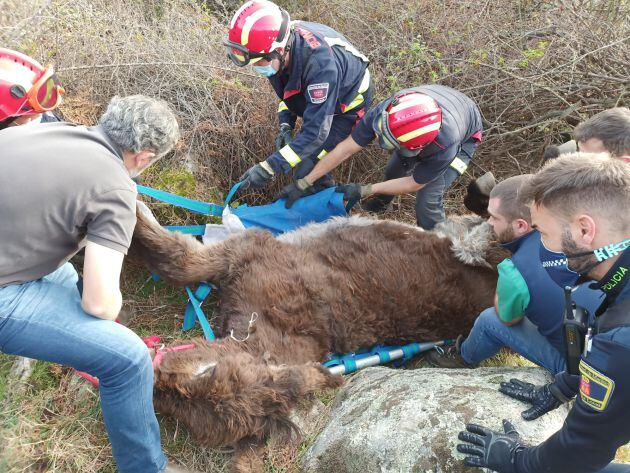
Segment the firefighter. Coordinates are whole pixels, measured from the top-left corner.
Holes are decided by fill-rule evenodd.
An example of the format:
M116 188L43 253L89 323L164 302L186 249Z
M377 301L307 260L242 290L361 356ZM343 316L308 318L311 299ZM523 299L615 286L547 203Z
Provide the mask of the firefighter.
M243 182L241 188L264 188L277 173L287 173L295 168L294 178L298 179L303 177L340 142L348 136L371 102L372 90L367 57L358 51L343 35L324 25L309 22L291 21L288 13L268 0L250 0L235 13L230 25L228 39L224 42L230 59L239 67L252 65L257 73L267 78L280 100L278 111L279 129L275 151L263 161L250 168L241 178ZM325 175L312 184L318 189L333 185L330 176ZM292 137L297 117L303 118L299 133Z
M376 195L362 205L368 211L384 211L395 195L412 192L416 192L416 215L418 225L428 230L444 219L443 195L457 177L464 173L482 137L482 123L480 113L475 102L463 93L443 85L423 85L397 92L367 112L349 136L342 142L304 178L284 188L279 196L287 198L287 207L291 206L296 199L316 191L313 185L317 180L377 138L381 148L393 152L385 171L385 181L374 184L346 184L336 187L350 202Z

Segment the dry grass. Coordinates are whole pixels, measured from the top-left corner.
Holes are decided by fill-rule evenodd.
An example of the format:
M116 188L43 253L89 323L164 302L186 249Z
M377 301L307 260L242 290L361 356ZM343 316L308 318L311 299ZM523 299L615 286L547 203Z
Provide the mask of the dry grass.
M340 30L371 58L377 100L403 87L437 81L466 91L480 103L487 135L468 177L459 180L447 194L447 212L460 212L462 192L469 179L490 168L499 178L538 168L544 146L564 139L578 120L610 106L628 104L628 85L622 72L630 66L628 2L616 0L557 2L522 0L483 3L466 0L400 2L396 0L352 2L337 0L282 0L282 4L297 18L325 23ZM62 110L67 119L92 125L111 96L143 93L168 100L180 115L183 138L177 149L144 177L146 184L216 203L245 169L271 153L276 129L276 101L266 81L228 63L220 44L229 15L240 5L241 0L103 0L2 0L0 11L0 44L34 55L44 63L54 62L68 93ZM114 466L94 391L65 368L39 362L24 391L13 391L6 381L12 358L0 354L0 472L114 472ZM147 272L127 264L123 277L126 311L131 317L130 327L141 335L160 333L166 341L179 337L185 298L181 291L148 280ZM174 459L199 470L224 472L229 455L196 447L183 427L162 418L161 423L165 450ZM339 181L373 182L381 178L387 156L372 145L336 172ZM265 461L268 472L296 472L298 458L321 426L316 420L300 447L272 445ZM150 204L162 221L172 223L199 222L198 218L164 205ZM388 217L414 223L413 196L400 196ZM240 197L251 204L266 201L283 183L279 182L264 192L252 192ZM524 359L504 351L488 363L520 366ZM205 304L212 317L212 303ZM318 419L326 420L325 408ZM620 458L630 459L627 450ZM330 393L320 398L329 402Z

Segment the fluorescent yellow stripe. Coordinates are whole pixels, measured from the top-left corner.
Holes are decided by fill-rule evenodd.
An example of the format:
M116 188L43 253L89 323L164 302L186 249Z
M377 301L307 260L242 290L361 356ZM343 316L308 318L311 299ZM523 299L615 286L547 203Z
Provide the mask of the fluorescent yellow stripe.
M246 19L245 24L242 31L241 38L241 43L243 46L247 46L250 32L256 21L260 19L265 16L268 16L272 14L270 10L266 8L262 8L258 10Z
M410 107L416 105L426 103L426 99L425 99L417 94L412 94L402 98L400 102L389 111L389 113L393 113Z
M262 161L259 163L262 168L266 170L269 174L273 176L275 174L272 167L270 165L267 161Z
M417 129L405 134L398 138L398 141L402 143L406 142L416 137L427 133L432 131L439 130L441 123L437 122Z
M290 145L285 145L279 152L281 155L287 162L291 167L295 167L299 163L301 162L301 158L293 151Z
M283 111L288 110L288 108L284 101L280 101L278 108L278 113L279 113Z
M465 162L458 157L455 157L451 163L450 162L450 167L451 167L457 171L460 175L463 175L466 170L468 166Z
M324 149L318 154L317 159L320 160L328 154L328 151L327 151Z
M349 105L349 106L345 108L344 113L345 113L357 107L361 104L362 104L364 100L364 95L360 94L355 97L355 98Z
M348 112L348 111L352 110L360 105L364 102L364 98L363 93L369 89L371 76L370 75L369 70L366 69L363 79L358 90L358 94L349 105L345 108L344 113Z

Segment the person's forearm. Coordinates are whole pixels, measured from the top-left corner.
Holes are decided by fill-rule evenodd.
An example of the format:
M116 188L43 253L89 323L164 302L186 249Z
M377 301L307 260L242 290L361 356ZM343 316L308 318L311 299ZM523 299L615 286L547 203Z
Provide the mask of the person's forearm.
M372 191L374 194L393 195L397 195L416 192L421 189L425 185L416 183L412 177L405 177L381 182L372 185Z
M357 144L351 136L350 136L337 145L334 149L318 162L311 172L305 177L309 184L312 184L319 179L340 165L340 164L362 148L361 146Z
M100 301L94 301L84 294L81 301L81 306L85 312L95 317L108 320L115 320L121 310L122 304L122 295L120 291L107 297Z

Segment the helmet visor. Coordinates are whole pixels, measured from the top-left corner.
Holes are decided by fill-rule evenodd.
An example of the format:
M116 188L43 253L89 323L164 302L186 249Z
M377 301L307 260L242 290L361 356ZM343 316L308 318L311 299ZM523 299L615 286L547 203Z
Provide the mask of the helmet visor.
M237 66L241 67L252 64L267 56L267 53L254 53L250 51L242 45L225 39L224 44L225 48L226 46L228 58Z
M33 85L27 94L27 105L31 107L34 111L41 113L53 110L61 103L61 96L65 91L58 81L55 75L53 67L48 67L37 81Z

